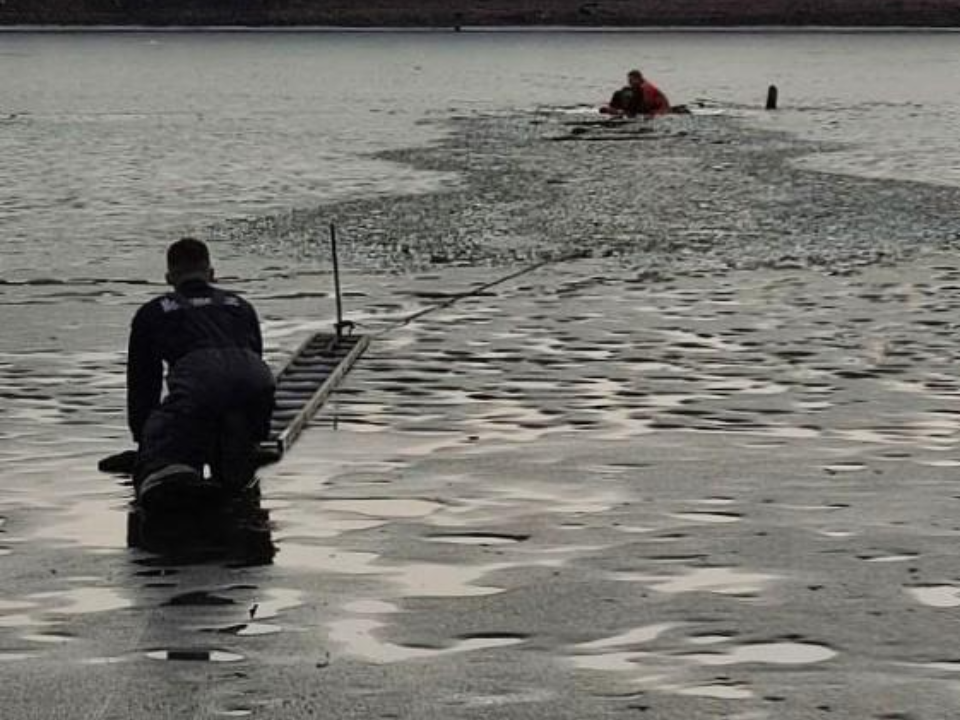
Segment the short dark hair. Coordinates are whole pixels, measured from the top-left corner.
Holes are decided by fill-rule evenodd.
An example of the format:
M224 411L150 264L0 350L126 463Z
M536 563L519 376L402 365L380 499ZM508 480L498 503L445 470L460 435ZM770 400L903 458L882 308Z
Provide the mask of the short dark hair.
M167 263L168 271L181 273L202 272L210 269L210 255L206 244L199 240L189 237L185 237L171 244L167 250Z
M633 69L628 72L628 77L633 77L637 76L642 78L643 76L642 72L637 69Z

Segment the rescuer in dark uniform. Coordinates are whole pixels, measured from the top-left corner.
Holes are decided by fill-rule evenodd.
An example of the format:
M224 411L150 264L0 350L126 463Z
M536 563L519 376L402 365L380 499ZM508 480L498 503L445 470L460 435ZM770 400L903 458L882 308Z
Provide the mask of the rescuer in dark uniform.
M172 244L167 251L167 281L175 290L144 304L134 316L130 335L127 370L128 420L133 437L139 446L134 482L138 501L144 508L167 509L186 507L238 492L253 481L256 444L267 436L273 404L274 377L262 358L262 338L258 317L253 307L239 296L213 287L214 274L206 244L186 237ZM161 402L164 363L167 367L167 394ZM204 466L210 464L212 477L204 479Z

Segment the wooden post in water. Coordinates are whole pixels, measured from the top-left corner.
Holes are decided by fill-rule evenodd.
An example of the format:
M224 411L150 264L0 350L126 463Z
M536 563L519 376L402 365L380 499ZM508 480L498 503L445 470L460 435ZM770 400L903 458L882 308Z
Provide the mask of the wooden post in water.
M768 89L766 103L766 110L776 110L778 102L778 88L774 85L770 85Z

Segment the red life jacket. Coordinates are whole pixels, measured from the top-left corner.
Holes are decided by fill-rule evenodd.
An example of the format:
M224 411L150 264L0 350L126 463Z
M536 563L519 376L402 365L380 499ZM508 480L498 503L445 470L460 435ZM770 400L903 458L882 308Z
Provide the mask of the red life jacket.
M649 81L645 80L642 87L644 113L648 115L660 115L670 113L670 105L668 100L664 93L657 88L654 84Z

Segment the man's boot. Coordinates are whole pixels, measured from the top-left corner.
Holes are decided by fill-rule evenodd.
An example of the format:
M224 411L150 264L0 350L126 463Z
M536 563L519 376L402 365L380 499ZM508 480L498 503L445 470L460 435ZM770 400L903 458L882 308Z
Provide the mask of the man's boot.
M231 497L239 499L258 495L258 482L255 474L257 469L256 454L257 445L250 421L246 416L240 413L231 413L222 419L211 461L211 474L214 481Z
M193 467L182 464L169 464L149 473L136 485L136 495L137 503L146 513L170 513L193 512L216 505L220 502L222 494L219 485L205 478Z

